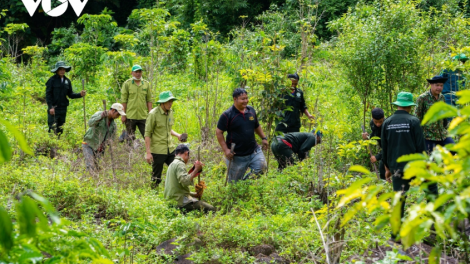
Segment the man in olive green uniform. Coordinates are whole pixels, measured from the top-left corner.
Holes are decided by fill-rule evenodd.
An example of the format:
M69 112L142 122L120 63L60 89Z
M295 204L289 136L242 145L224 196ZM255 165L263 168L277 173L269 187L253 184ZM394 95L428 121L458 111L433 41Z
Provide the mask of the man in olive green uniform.
M292 84L290 88L286 90L284 95L283 118L278 124L275 131L277 131L285 133L298 132L300 131L301 123L300 118L301 114L305 114L310 120L314 118L308 111L305 101L303 91L297 87L299 79L299 75L296 73L294 74L289 74L288 76L291 80Z
M146 160L149 164L152 164L152 182L151 187L156 189L161 181L161 176L164 162L168 165L173 162L175 155L174 151L175 147L171 137L172 136L178 137L179 141L181 138L181 134L175 132L171 129L174 123L173 111L171 108L173 103L176 99L171 92L165 91L160 94L157 103L160 105L151 110L147 118L145 130Z
M189 174L186 169L186 165L188 162L190 153L189 148L184 144L180 144L175 150L176 156L174 160L169 166L167 172L165 183L164 195L166 199L176 201L179 208L187 212L195 210L203 210L206 212L211 211L215 211L215 208L211 205L199 200L195 197L197 193L191 193L189 187L194 185L193 179L199 175L204 165L199 161L195 161L194 168Z
M128 139L133 140L135 139L135 133L137 127L144 138L146 120L148 113L152 108L153 95L148 81L143 80L142 75L142 69L140 65L134 65L132 68L132 78L124 82L121 91L121 101L127 116L122 116L120 120L125 123L128 136Z
M423 120L425 115L430 108L434 103L441 102L445 102L445 97L441 93L447 78L438 75L433 77L432 79L426 79L430 85L430 89L424 93L419 96L417 100L417 106L415 109L415 114L421 122ZM436 145L446 146L444 145L455 143L452 138L447 136L448 121L447 119L443 119L436 122L429 124L424 125L423 128L426 146L426 152L431 153Z
M87 94L84 90L79 93L74 93L72 87L71 81L65 76L65 72L69 72L72 68L71 66L67 66L65 62L60 61L56 63L55 68L50 71L56 74L50 78L46 83L46 100L48 107L48 119L49 133L53 131L56 135L60 136L63 132L63 126L66 120L67 108L69 104L69 100L66 98L75 99L83 97Z
M303 133L297 132L285 134L284 136L276 136L273 140L271 144L271 149L275 157L278 162L278 170L282 171L287 165L291 165L295 164L295 154L297 157L297 159L301 161L307 157L309 152L311 148L321 143L322 133L318 130L314 129L311 133Z
M406 197L406 193L410 187L411 179L403 179L405 166L408 162L402 162L398 163L397 159L404 155L424 153L425 149L425 142L422 129L420 125L420 120L414 116L410 114L412 106L415 106L412 94L407 92L400 92L397 97L397 101L392 103L398 106L398 110L393 115L386 119L382 126L382 159L384 163L386 171L386 176L387 180L392 180L393 188L394 192L402 192L401 217L403 217ZM428 186L429 191L437 195L437 185L435 189ZM392 234L392 239L395 240L397 234Z
M88 123L89 127L84 137L82 144L82 148L85 159L86 166L88 171L92 172L96 171L98 158L103 155L107 139L108 140L112 140L116 132L116 125L114 120L120 116L126 116L122 104L116 103L111 106L110 111L98 111L89 119Z

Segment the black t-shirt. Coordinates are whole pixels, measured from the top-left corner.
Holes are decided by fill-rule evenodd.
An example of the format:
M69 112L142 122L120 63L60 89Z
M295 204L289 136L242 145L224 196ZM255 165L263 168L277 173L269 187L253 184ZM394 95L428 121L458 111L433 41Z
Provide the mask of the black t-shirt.
M230 148L232 143L236 144L234 151L236 156L244 156L252 154L258 145L255 139L255 135L254 130L259 127L259 123L255 111L251 106L247 106L247 107L244 113L242 113L233 106L224 112L220 117L217 126L217 128L223 131L227 131L226 142L228 148Z
M286 133L290 131L290 129L295 129L297 132L301 125L300 116L307 108L305 101L303 92L301 89L295 88L293 93L289 88L286 92L283 99L284 99L283 118L277 126L275 131L280 131ZM287 110L289 106L291 110Z

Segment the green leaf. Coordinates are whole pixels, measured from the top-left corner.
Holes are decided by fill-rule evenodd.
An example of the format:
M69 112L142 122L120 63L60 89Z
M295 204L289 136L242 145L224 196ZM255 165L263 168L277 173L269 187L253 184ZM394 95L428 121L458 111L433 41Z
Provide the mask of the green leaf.
M411 154L407 155L404 155L398 158L397 161L398 162L405 162L421 160L427 160L427 156L423 154Z
M430 124L442 119L458 116L458 111L456 107L452 106L440 101L432 105L425 115L421 123L421 125Z
M0 163L2 163L10 160L12 156L12 150L8 140L4 133L0 129Z
M27 196L23 196L20 201L17 205L17 220L19 225L20 233L21 235L25 235L29 237L34 237L36 234L36 229L37 225L36 220L36 213L38 210L37 206L31 198Z
M440 248L437 246L433 248L429 256L428 260L428 264L439 264L440 262L440 253L441 255Z
M371 172L369 170L362 166L358 165L354 165L349 168L349 171L353 171L358 172L365 174L371 174Z
M0 123L4 125L10 133L14 134L13 135L16 139L17 140L20 147L25 153L30 155L34 155L33 151L31 149L28 145L26 141L26 140L21 132L8 122L4 120L0 120Z
M0 207L0 245L4 247L7 251L11 249L13 245L13 240L12 233L13 229L11 220L6 210L2 207Z

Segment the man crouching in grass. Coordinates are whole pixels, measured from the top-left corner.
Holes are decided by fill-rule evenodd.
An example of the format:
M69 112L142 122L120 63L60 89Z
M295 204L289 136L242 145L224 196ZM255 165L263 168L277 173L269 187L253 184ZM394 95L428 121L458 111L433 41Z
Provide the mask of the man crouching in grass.
M204 212L215 211L215 208L211 205L199 200L195 196L196 193L191 193L188 186L193 186L193 179L198 176L202 170L203 165L200 161L196 161L194 165L194 170L191 170L189 174L186 170L186 165L189 161L190 149L184 144L179 144L175 150L175 159L169 166L167 172L165 183L164 195L167 200L173 200L178 202L178 208L184 211L189 212L195 210L204 210Z

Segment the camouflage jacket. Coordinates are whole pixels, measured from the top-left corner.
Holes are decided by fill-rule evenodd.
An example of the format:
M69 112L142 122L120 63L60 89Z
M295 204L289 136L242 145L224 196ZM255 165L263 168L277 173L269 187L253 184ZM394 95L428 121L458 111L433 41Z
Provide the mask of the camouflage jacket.
M440 120L431 124L427 124L423 126L424 137L426 140L441 141L445 140L447 137L447 122L444 120ZM441 94L439 94L439 99L437 99L431 94L430 89L417 98L417 105L415 108L415 115L421 122L425 115L432 105L437 102L441 101L445 102L445 97Z

